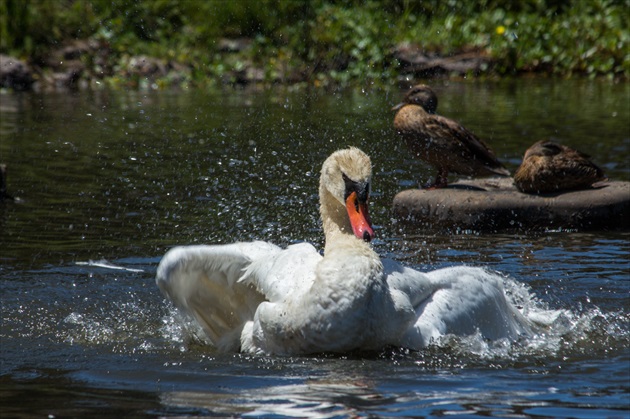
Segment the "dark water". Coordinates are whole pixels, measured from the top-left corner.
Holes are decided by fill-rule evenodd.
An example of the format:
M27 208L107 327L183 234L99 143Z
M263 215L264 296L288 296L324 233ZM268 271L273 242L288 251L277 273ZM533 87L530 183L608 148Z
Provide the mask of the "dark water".
M146 416L197 415L206 416L338 417L359 416L629 417L630 408L630 233L621 231L589 231L507 232L499 234L456 233L413 229L393 219L390 211L393 195L435 176L422 163L411 160L391 129L390 107L400 99L401 91L355 90L335 92L278 89L270 91L99 92L75 94L0 94L0 161L9 164L9 190L23 202L0 204L0 288L2 304L0 394L1 417ZM378 237L374 244L378 252L422 270L461 264L485 266L506 274L530 296L529 305L565 310L562 320L547 333L526 342L484 342L474 338L449 339L424 351L411 353L400 350L342 356L262 357L217 353L194 337L160 295L153 279L160 257L172 245L262 239L282 245L304 240L323 245L318 217L317 181L320 164L335 148L356 145L372 156L375 172L371 210ZM519 80L503 82L437 84L441 113L459 120L488 141L511 171L516 168L525 149L537 139L551 138L591 154L613 179L630 180L630 85L601 82Z

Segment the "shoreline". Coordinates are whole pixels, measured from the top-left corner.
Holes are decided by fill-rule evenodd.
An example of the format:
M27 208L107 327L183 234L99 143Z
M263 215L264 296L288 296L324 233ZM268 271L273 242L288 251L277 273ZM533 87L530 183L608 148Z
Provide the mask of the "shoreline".
M314 71L318 64L301 62L293 66L282 65L278 71L272 72L262 66L246 61L246 51L251 45L252 40L245 38L230 39L225 38L218 41L218 50L226 63L234 61L242 64L224 68L220 74L207 66L195 67L191 65L147 55L125 55L115 58L108 43L89 40L75 40L60 48L52 50L40 64L33 64L34 59L22 60L16 57L0 53L0 88L16 91L72 91L94 89L103 87L144 90L157 90L182 87L229 86L235 87L253 85L267 87L281 85L292 86L337 87L366 82L361 80L338 81L335 76L340 70L334 69L334 62L322 66L328 71ZM500 74L495 70L497 63L484 49L469 49L446 55L425 52L416 45L402 43L387 58L386 66L394 69L395 83L407 87L421 79L497 79L542 77L560 77L552 72L536 71L524 71L508 75ZM628 81L624 75L601 75L597 77L579 74L571 77L589 79L605 79L615 83ZM381 78L366 79L371 85L381 85L392 79L390 74Z

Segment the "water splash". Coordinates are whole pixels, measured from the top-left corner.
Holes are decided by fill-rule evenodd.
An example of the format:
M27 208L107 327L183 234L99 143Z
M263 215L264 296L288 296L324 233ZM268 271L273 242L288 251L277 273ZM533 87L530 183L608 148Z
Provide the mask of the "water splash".
M465 364L473 365L477 362L487 365L489 361L503 361L502 366L531 359L544 359L546 363L555 359L565 361L574 357L607 355L630 345L630 315L622 310L611 312L605 312L595 306L584 309L551 309L549 304L539 299L527 284L520 283L509 277L503 276L504 289L509 300L513 304L535 325L535 333L531 336L524 336L517 340L502 339L491 341L484 339L480 333L462 337L450 335L445 336L435 342L433 350L440 350L463 357L475 357Z
M116 265L106 260L102 259L97 261L90 260L86 262L79 261L75 262L76 265L81 266L99 267L108 269L117 270L123 270L129 272L135 272L139 273L145 270L132 268Z
M503 367L519 362L541 359L549 361L565 359L591 354L614 352L630 344L630 315L622 311L605 313L596 307L581 310L555 309L536 295L528 285L519 282L508 276L503 275L503 285L507 297L533 325L534 334L530 336L523 336L516 340L502 339L491 341L486 339L478 332L468 336L446 335L435 341L428 348L418 351L410 351L403 348L390 348L378 353L367 354L368 357L373 356L395 360L401 357L415 360L417 364L429 368L457 368L499 365ZM200 345L210 351L215 351L209 344L202 329L196 322L184 317L170 305L170 311L162 320L164 326L160 329L164 339L177 343L180 351L185 351L192 347Z

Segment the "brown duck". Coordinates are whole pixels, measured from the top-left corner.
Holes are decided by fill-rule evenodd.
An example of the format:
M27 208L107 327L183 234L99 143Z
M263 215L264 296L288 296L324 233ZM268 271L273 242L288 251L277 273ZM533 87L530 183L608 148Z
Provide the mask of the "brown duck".
M401 103L391 109L397 111L394 121L394 127L406 142L407 146L413 154L438 169L438 173L435 182L427 186L429 189L447 187L448 172L471 176L483 176L496 175L509 176L509 173L497 159L491 149L481 140L457 122L442 116L435 114L438 101L436 95L430 87L425 85L417 85L408 92Z
M590 156L566 146L548 141L539 141L533 145L526 151L522 162L514 176L514 183L520 191L533 194L555 192L566 190L585 189L590 188L593 183L607 179L604 172L590 160Z

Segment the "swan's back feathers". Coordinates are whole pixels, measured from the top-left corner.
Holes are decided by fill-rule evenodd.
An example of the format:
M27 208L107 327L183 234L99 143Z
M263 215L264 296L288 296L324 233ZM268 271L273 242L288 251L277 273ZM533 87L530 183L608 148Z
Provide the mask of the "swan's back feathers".
M265 298L261 293L247 283L238 282L252 261L270 259L281 250L277 246L263 242L253 242L211 246L200 245L173 248L164 257L158 267L156 279L157 284L162 291L178 308L195 319L203 329L211 343L220 350L233 351L239 349L241 332L246 321L251 321L258 306Z

